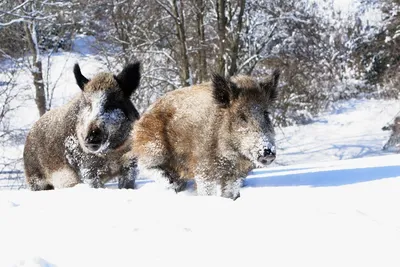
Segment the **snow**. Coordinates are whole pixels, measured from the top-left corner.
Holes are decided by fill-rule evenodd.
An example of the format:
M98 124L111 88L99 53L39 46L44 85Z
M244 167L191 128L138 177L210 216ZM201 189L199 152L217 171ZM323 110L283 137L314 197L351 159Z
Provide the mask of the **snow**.
M367 100L353 100L336 103L329 111L322 114L314 120L314 122L308 125L287 127L280 129L276 129L277 135L277 159L275 164L280 165L285 165L309 162L316 162L345 159L358 158L371 156L384 155L385 153L381 150L384 144L389 138L390 132L382 131L381 128L387 124L393 122L394 118L400 110L400 102L393 100L389 101L379 100Z
M1 190L0 195L0 267L27 266L31 267L130 266L310 266L400 266L400 214L398 206L400 202L400 155L382 152L381 148L391 134L380 129L391 122L400 109L400 101L362 99L336 103L326 112L319 115L308 125L276 128L277 159L269 168L253 170L247 177L239 199L235 201L217 197L197 197L192 183L188 189L178 194L161 189L151 180L139 180L137 190L118 190L112 182L104 189L91 189L84 185L51 191L33 192L26 190ZM79 61L84 75L89 78L101 70L105 70L105 64L86 50L88 40L76 38L75 52L55 54L51 60L51 82L55 87L53 106L59 106L79 92L72 73L72 65ZM13 114L12 128L29 128L38 117L33 101L28 101ZM22 156L23 144L1 148L0 153L17 158ZM0 183L5 189L20 188L14 181L0 176ZM29 73L22 73L18 81L29 81Z
M83 55L88 55L93 54L97 51L94 46L95 46L95 41L96 43L95 37L91 36L87 36L82 34L77 34L72 45L72 48L74 52L79 53Z
M239 199L235 201L216 197L199 197L191 190L177 194L162 190L150 181L142 181L138 190L92 189L83 186L47 192L13 191L2 191L0 198L0 252L0 266L155 266L335 266L399 266L398 250L400 246L400 215L398 211L400 178L399 154L372 158L344 160L321 164L296 165L259 170L249 176Z

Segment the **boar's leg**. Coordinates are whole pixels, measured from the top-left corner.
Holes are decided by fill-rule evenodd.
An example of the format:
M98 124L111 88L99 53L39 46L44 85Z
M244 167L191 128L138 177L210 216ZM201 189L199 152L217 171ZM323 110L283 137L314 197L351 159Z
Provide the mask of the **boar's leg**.
M54 187L46 178L43 174L43 171L39 164L39 159L38 161L36 157L29 157L24 155L24 161L25 175L26 183L28 186L30 190L35 191L46 190L50 190L54 189Z
M168 189L172 189L177 193L185 189L186 185L186 181L180 179L179 175L177 174L173 171L171 171L164 167L158 166L152 166L150 167L144 164L142 164L139 160L138 167L140 176L148 179L152 179L157 183L163 186L164 188Z
M234 179L225 181L223 184L221 192L221 196L226 198L230 198L234 200L235 200L240 197L240 190L242 183L242 178L237 178L239 179Z
M121 189L135 189L135 180L133 179L128 179L128 178L124 176L120 176L119 178L118 176L118 188Z
M54 188L54 186L46 181L45 179L37 177L33 176L35 177L29 177L29 179L27 181L28 186L32 191L51 190L55 189Z
M173 189L176 193L180 192L186 188L187 182L181 179L180 178L178 174L177 175L174 171L166 170L168 169L159 168L161 171L162 176L159 176L159 178L163 179L167 184L166 188L167 187L169 189Z
M92 188L104 188L104 184L100 177L100 176L95 170L91 169L82 169L81 172L82 181L83 183L88 185Z
M129 162L128 166L123 166L122 168L121 175L118 179L118 188L120 189L124 188L125 189L134 189L135 187L135 181L138 173L136 160L134 159Z
M204 177L200 176L196 176L194 180L195 180L196 185L197 193L199 196L209 196L216 195L217 193L217 185L216 181L205 179Z
M224 176L223 179L209 179L209 177L205 179L202 177L196 177L195 179L197 190L197 194L200 196L218 196L228 198L235 200L240 197L240 190L242 179L227 179Z

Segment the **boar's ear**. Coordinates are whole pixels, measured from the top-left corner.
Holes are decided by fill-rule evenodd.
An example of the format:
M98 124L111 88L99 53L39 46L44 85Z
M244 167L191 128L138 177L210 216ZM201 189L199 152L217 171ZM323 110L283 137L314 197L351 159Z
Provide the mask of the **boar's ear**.
M280 75L280 71L281 70L277 69L275 70L274 70L272 75L267 81L263 82L260 83L261 88L264 89L270 101L272 101L276 100L277 96L278 96L277 87Z
M73 70L76 81L81 90L83 91L84 89L85 83L86 85L89 81L86 77L82 75L81 70L78 63L76 63Z
M236 92L237 90L236 85L224 77L218 74L214 73L212 75L212 86L213 94L214 98L219 105L224 108L229 107L230 104L232 100L237 97L237 93Z
M137 62L126 65L124 68L115 78L123 92L126 97L130 97L132 93L136 90L140 83L141 76L140 69L140 62Z

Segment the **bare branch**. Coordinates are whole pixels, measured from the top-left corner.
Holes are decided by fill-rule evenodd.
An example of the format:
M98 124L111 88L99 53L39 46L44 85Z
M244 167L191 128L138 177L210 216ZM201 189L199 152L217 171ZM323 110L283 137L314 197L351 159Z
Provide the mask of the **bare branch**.
M0 23L0 27L4 27L9 26L16 23L26 22L30 22L28 21L24 18L20 18L18 19L14 19L8 22L4 23Z
M11 10L8 12L12 14L13 12L23 7L27 4L33 0L28 0L24 2ZM4 11L0 10L0 12L6 13ZM1 15L0 16L1 17L5 15L5 14Z
M176 22L177 23L179 22L179 18L173 14L173 12L165 5L158 0L155 1L172 17Z
M9 12L7 11L0 10L0 13L3 13L4 15L8 15L20 18L20 19L24 19L29 21L30 20L47 20L55 17L55 15L41 16L43 17L37 16L36 16L35 12L32 12L32 15L29 16L23 15L18 14Z

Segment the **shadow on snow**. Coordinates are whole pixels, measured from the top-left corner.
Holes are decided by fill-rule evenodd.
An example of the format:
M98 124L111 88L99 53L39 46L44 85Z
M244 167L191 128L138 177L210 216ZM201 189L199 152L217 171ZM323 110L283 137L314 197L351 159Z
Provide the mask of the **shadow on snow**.
M384 167L363 168L328 170L320 170L310 169L310 172L304 173L288 173L288 174L276 172L268 173L270 172L263 172L269 176L263 177L247 177L244 183L244 187L268 187L291 186L307 186L318 187L339 186L390 178L400 176L400 166L382 166ZM283 170L280 172L287 172L287 170ZM257 174L262 176L263 173Z

